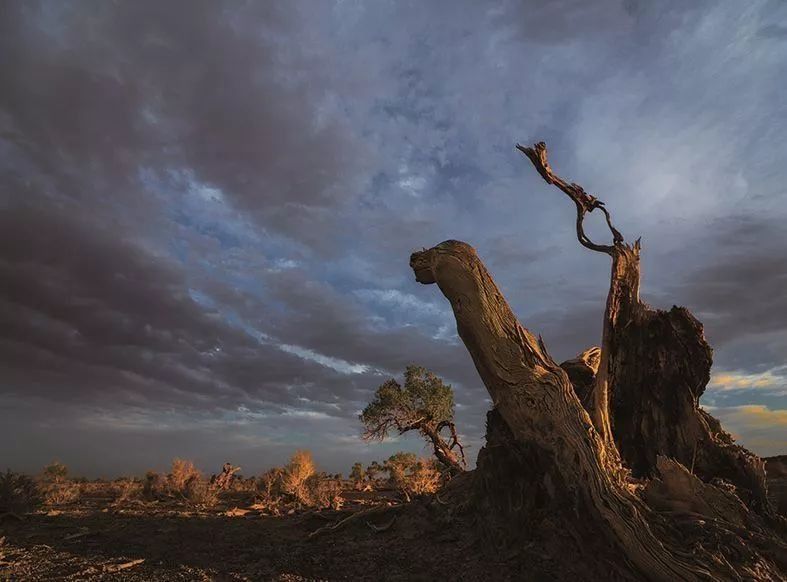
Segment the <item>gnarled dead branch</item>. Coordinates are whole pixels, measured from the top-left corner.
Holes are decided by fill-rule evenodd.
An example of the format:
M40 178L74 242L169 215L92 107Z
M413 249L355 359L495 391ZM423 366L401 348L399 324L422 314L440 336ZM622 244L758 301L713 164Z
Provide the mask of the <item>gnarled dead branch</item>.
M548 162L546 144L540 142L531 147L515 146L528 158L545 181L556 186L573 200L577 209L577 233L580 243L587 248L608 254L612 257L611 281L603 320L602 343L598 371L592 385L577 388L584 393L583 403L606 444L614 440L625 464L637 477L657 476L657 458L662 455L674 458L692 469L702 480L724 479L734 484L743 500L751 507L763 513L769 513L763 462L749 451L735 444L717 421L699 407L699 400L710 378L712 351L705 339L702 325L686 308L674 307L670 311L655 310L640 300L640 240L630 246L612 225L609 213L603 203L576 184L570 184L555 174ZM587 240L582 226L583 216L596 209L602 210L613 236L612 245L599 245Z

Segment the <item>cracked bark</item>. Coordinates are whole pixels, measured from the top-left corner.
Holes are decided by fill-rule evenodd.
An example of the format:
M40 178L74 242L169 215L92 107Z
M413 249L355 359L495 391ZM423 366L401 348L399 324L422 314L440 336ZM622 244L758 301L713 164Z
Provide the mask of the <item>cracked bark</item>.
M577 208L577 237L585 248L610 255L612 260L610 286L604 315L600 361L597 374L583 401L605 443L614 440L625 464L638 478L657 475L657 456L662 455L672 457L693 470L704 481L723 479L736 486L739 495L751 508L763 513L770 513L763 461L742 447L736 445L715 419L699 407L699 400L710 378L712 351L704 336L702 324L685 308L674 306L668 311L654 309L640 300L640 240L629 246L618 230L613 228L610 215L603 203L576 184L569 184L555 174L548 162L546 145L542 142L530 147L517 146L548 184L555 185L573 200ZM585 216L597 209L603 212L612 234L612 245L593 244L585 235L582 224Z
M457 329L495 406L488 417L486 446L481 450L474 476L478 522L497 539L518 540L528 528L537 529L542 537L560 539L559 549L569 544L579 559L585 560L592 575L620 579L684 580L780 577L785 548L776 537L762 534L764 541L755 548L750 533L740 531L741 525L716 519L735 506L736 494L703 482L683 466L694 462L694 473L708 482L722 478L735 484L737 494L753 509L769 515L761 496L765 492L761 461L731 441L715 419L700 409L697 401L707 381L712 356L699 323L686 309L675 307L668 312L653 310L639 300L639 242L626 244L601 201L554 175L547 162L544 144L522 149L548 183L558 186L576 203L578 239L583 246L612 256L612 277L605 310L601 349L590 350L558 367L541 340L520 324L473 248L461 241L447 241L411 256L410 264L419 283L437 284L452 306ZM596 244L583 233L584 214L600 208L614 237L611 245ZM742 505L745 525L764 532L761 518ZM646 481L648 497L658 510L649 506L640 494ZM630 481L631 472L651 480ZM691 552L684 549L691 538Z

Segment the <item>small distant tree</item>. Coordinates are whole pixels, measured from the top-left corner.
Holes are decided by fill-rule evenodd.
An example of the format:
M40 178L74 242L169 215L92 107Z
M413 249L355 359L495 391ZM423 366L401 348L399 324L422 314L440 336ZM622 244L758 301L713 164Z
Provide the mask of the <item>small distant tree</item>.
M6 473L0 473L0 518L5 514L24 514L40 504L41 500L40 493L34 480L28 476L6 470Z
M42 479L49 482L62 482L68 479L68 467L59 461L55 461L44 467L42 474Z
M64 505L75 501L79 498L81 491L81 486L68 478L69 471L66 465L56 461L46 466L45 466L38 480L44 503L48 505Z
M307 480L316 474L316 467L311 452L304 450L298 450L292 456L290 462L285 466L283 477L283 485L286 492L302 500L306 499L308 489L307 484Z
M367 467L365 471L366 478L371 486L374 486L377 479L379 475L385 471L384 467L377 461L372 461Z
M465 470L466 466L464 451L459 439L454 422L454 398L451 386L445 383L436 375L422 367L408 365L406 369L404 387L392 378L379 386L372 401L361 413L360 418L364 426L363 439L368 440L384 440L393 429L400 435L410 431L417 431L432 445L435 457L454 475ZM448 431L448 437L443 436L444 431Z
M388 459L384 464L384 469L388 472L390 483L396 488L404 490L406 489L405 485L408 474L418 461L417 457L414 453L408 452L397 452Z
M352 481L353 485L356 489L361 489L366 479L366 473L364 470L363 465L359 462L355 462L352 467L349 476L350 481Z

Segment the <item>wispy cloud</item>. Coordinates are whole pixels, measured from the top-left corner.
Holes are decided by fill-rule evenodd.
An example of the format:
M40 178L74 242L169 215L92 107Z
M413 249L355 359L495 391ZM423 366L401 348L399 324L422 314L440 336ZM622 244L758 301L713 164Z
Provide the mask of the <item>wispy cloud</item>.
M776 392L787 396L787 367L780 366L769 370L758 373L747 373L743 371L719 371L712 374L708 387L708 391L753 390Z
M65 462L85 457L95 471L116 457L113 447L165 458L175 450L221 458L213 444L239 448L243 466L276 461L287 445L309 443L339 470L348 460L337 444L358 430L356 414L383 378L399 374L408 363L423 364L447 379L456 390L461 431L474 443L481 442L488 399L471 359L457 337L450 307L435 289L415 284L407 260L412 250L454 237L474 244L522 321L541 334L556 358L567 358L600 340L609 258L583 250L576 242L570 202L540 179L513 148L515 141L547 140L558 171L604 199L625 236L643 235L643 297L660 308L683 302L704 322L718 369L703 401L723 409L749 405L783 411L787 321L783 144L787 141L784 101L787 46L782 40L787 4L762 1L735 3L626 0L518 2L327 2L243 3L182 0L84 4L32 0L8 4L0 23L0 301L0 394L64 413L60 440L40 435L41 414L15 400L0 423L0 457L35 463L49 462L53 447ZM168 442L156 447L156 427L167 427ZM749 415L729 417L742 427Z

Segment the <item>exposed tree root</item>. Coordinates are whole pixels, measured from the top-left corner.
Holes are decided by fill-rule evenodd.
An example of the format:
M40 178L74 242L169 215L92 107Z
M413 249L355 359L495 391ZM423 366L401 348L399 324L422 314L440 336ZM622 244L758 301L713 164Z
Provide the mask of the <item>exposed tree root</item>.
M376 533L381 533L389 530L393 525L396 521L397 516L395 514L390 521L383 525L379 526L372 523L368 521L365 522L370 529Z
M405 505L394 505L392 506L380 506L358 511L343 519L333 524L324 526L310 533L307 538L312 539L327 533L332 533L357 520L362 517L368 517L374 515L379 515L395 511L400 511ZM392 521L387 527L393 525Z

